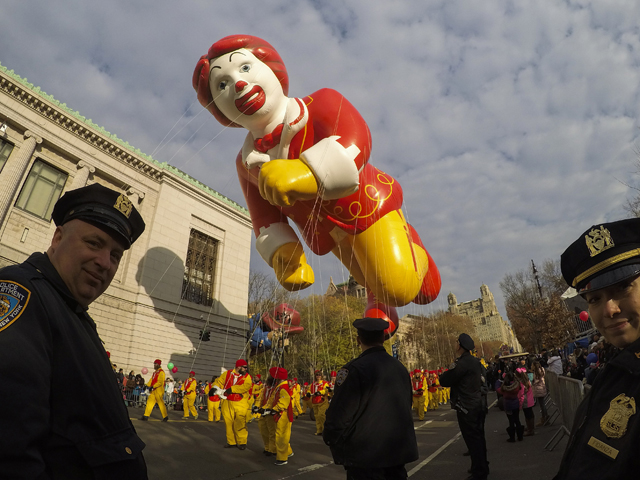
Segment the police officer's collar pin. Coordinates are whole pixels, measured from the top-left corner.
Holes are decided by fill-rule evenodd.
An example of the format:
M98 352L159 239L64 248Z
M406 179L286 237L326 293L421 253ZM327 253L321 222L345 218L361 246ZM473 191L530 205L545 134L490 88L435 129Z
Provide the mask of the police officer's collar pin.
M567 248L561 257L561 266L562 274L566 282L582 294L589 291L601 289L640 274L640 217L592 226Z

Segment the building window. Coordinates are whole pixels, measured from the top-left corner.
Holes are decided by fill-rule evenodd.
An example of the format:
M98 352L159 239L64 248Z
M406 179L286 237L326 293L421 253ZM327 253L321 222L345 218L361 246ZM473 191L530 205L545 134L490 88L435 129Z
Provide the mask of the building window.
M190 234L189 243L185 265L181 298L191 302L207 306L211 306L213 303L214 282L218 247L219 242L215 239L193 229Z
M50 221L53 208L62 191L68 175L45 163L40 160L36 160L26 180L16 203L17 207L42 218Z
M6 163L6 162L14 147L13 145L1 139L0 140L0 173Z

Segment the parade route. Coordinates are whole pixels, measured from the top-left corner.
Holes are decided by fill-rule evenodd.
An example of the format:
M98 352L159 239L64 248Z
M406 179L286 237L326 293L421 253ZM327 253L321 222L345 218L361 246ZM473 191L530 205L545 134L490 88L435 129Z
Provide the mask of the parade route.
M240 478L247 479L283 480L291 478L306 480L345 478L343 467L334 464L329 450L319 436L314 436L315 425L306 414L293 422L291 442L294 455L285 466L274 466L275 458L262 455L263 447L256 420L248 424L249 438L247 450L224 449L225 440L224 423L208 423L204 411L197 420L182 420L182 411L169 410L170 422L162 423L157 409L148 422L139 421L143 409L129 408L130 416L140 436L147 445L144 451L150 479L159 480L182 478L191 480L216 478L220 480ZM515 472L520 480L536 480L551 479L556 472L566 443L566 436L552 452L544 451L544 446L558 429L560 424L537 429L535 437L525 437L524 442L506 443L506 415L493 406L487 418L485 430L491 471L489 478L500 478ZM465 479L470 465L469 457L461 456L466 449L460 435L455 413L447 404L437 410L427 412L423 421L416 420L415 429L420 455L418 460L406 466L409 476L414 480L441 479Z

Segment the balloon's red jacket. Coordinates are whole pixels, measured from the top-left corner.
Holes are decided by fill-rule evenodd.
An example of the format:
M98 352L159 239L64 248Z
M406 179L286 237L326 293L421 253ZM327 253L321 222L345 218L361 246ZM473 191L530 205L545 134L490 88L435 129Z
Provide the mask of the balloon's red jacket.
M269 265L276 250L283 244L299 240L289 223L288 218L296 223L310 249L318 255L325 255L347 234L361 233L386 214L400 208L402 203L402 191L398 182L392 177L368 163L371 150L371 136L367 124L356 109L340 93L330 89L322 89L302 99L291 97L285 118L281 141L266 152L256 150L256 139L249 133L236 162L239 179L248 207L257 240L257 250ZM274 206L260 196L258 185L260 166L271 159L302 159L315 174L319 187L319 194L315 200L297 202L291 207Z

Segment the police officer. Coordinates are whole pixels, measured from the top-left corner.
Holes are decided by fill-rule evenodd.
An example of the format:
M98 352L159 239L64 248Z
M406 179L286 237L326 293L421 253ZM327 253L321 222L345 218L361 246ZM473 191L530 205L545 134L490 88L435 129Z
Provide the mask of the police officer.
M388 326L387 322L378 318L361 318L352 323L357 330L357 341L362 351L361 355L347 364L337 373L334 396L327 412L323 436L325 443L330 447L335 463L344 466L348 480L371 479L407 479L405 464L419 459L412 414L412 384L405 367L387 353L383 345L384 331Z
M618 349L616 355L606 363L596 378L589 393L577 410L570 439L556 479L561 480L584 478L636 478L640 473L640 458L638 447L640 440L640 417L637 413L640 399L640 219L636 218L592 226L567 248L561 257L561 269L565 281L586 299L590 318L608 342Z
M482 391L486 381L483 377L483 368L479 360L470 353L475 347L473 340L467 333L461 333L458 338L456 349L457 359L449 368L440 375L440 385L451 388L451 405L457 412L457 417L461 433L469 451L472 463L469 480L475 480L486 479L489 472L486 449L486 443L484 431L484 423L486 412L486 406L482 396Z
M148 477L142 451L144 446L131 423L106 352L100 339L94 322L87 313L88 306L106 290L114 277L123 254L146 228L141 216L125 195L97 184L67 192L56 204L51 215L56 225L51 244L46 253L34 253L24 263L0 269L0 397L3 401L0 413L0 462L3 478L39 479L44 478L98 478L143 479ZM74 377L74 389L59 380L68 377L71 371Z

